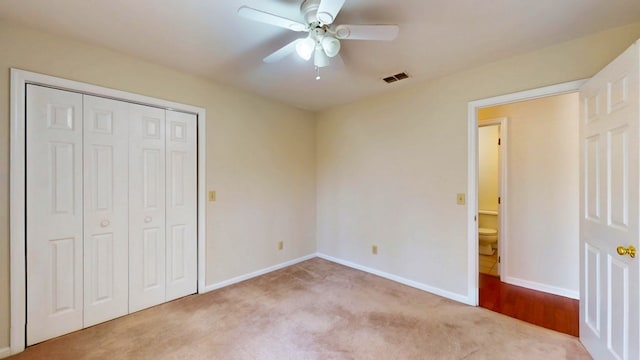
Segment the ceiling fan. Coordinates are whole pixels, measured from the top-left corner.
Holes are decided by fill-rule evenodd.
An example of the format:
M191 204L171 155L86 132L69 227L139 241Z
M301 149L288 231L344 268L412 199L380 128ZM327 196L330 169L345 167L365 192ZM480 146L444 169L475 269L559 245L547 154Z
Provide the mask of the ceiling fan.
M267 63L274 63L295 52L303 59L308 62L313 56L316 73L316 79L320 80L319 69L330 65L330 58L339 57L341 45L339 40L376 40L391 41L397 37L399 30L398 25L353 25L343 24L335 26L333 22L345 3L345 0L304 0L300 7L300 12L304 19L304 23L243 5L238 9L238 13L241 17L260 22L281 27L296 32L308 32L307 37L297 39L277 50L262 60Z

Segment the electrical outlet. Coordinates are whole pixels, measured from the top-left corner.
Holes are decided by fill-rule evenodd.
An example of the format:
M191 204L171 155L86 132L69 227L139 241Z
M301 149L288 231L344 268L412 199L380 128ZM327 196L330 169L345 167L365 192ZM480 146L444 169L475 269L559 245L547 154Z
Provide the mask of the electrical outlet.
M283 241L279 241L278 244L278 250L283 250L284 245Z
M212 190L210 191L209 191L208 195L208 199L211 203L212 202L216 201L216 192Z
M465 195L464 193L458 193L457 196L457 200L456 200L458 205L465 205L466 202Z
M372 248L372 254L377 255L378 253L378 249L377 245L373 245Z

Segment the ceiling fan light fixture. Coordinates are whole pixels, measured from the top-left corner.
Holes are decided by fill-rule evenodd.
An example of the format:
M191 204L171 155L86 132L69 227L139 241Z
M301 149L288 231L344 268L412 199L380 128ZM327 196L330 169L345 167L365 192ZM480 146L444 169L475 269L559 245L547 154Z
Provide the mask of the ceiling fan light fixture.
M331 36L325 36L322 40L321 44L322 48L328 57L332 58L338 55L339 51L340 51L341 45L339 40Z
M305 38L297 38L274 52L263 59L264 63L272 63L283 59L294 52L305 61L310 61L312 57L316 73L316 79L320 79L320 68L330 66L332 62L343 63L340 54L342 40L366 40L389 41L393 40L398 36L399 30L398 25L366 24L333 24L347 0L286 0L290 2L301 1L300 14L305 19L301 22L280 15L243 5L238 9L238 13L241 17L262 23L276 26L294 31L305 32L309 35ZM392 77L396 82L399 78ZM332 61L332 57L338 59Z
M315 42L311 37L307 37L296 44L296 52L303 60L308 61L311 57L315 49Z
M329 66L330 62L329 58L321 46L320 45L316 47L314 57L314 65L319 68L325 67Z

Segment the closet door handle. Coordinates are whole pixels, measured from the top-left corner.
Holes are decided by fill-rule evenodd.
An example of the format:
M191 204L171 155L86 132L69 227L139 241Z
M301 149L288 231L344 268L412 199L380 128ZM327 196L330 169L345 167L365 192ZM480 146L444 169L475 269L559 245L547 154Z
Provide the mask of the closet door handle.
M101 221L100 226L104 228L105 227L109 226L110 225L110 221L106 220L102 220L104 221Z
M146 223L150 223L152 221L152 217L148 216L147 215L144 219L145 224Z

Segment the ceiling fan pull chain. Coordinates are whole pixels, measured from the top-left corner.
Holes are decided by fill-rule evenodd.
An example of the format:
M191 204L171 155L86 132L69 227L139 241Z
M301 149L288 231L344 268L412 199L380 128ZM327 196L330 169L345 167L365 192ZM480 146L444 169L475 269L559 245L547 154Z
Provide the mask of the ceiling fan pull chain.
M316 78L314 79L319 80L320 80L321 76L320 78L320 67L316 66L315 65L316 74Z

